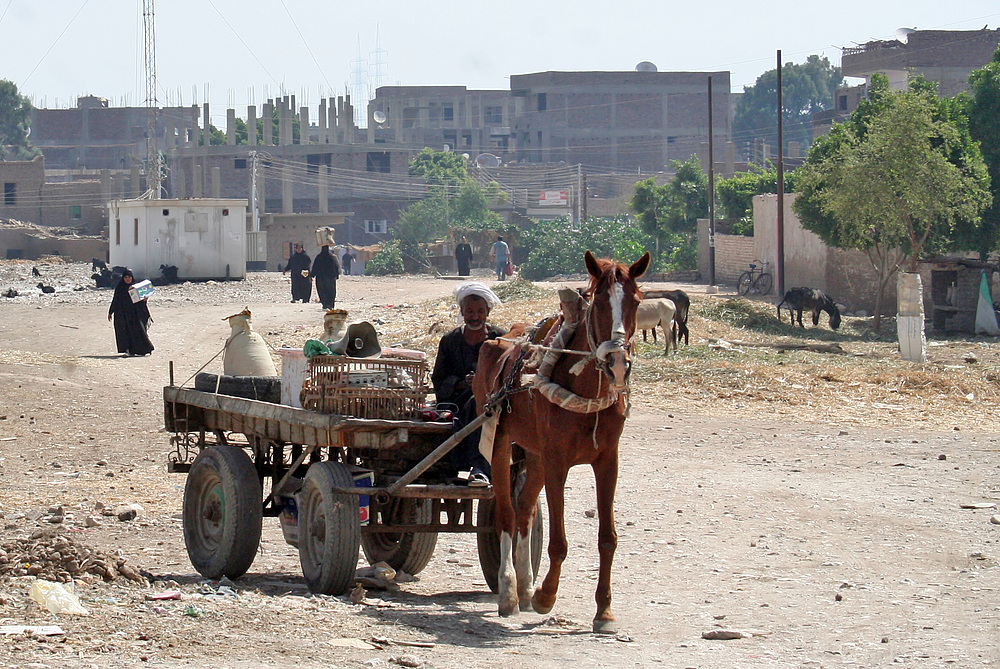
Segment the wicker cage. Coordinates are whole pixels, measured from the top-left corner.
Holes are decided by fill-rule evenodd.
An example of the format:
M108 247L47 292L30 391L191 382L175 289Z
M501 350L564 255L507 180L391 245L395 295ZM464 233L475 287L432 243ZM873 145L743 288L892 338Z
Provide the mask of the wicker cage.
M301 401L303 408L319 412L374 419L416 419L428 393L428 365L425 359L354 358L341 356L316 356L311 360L309 374L303 386Z

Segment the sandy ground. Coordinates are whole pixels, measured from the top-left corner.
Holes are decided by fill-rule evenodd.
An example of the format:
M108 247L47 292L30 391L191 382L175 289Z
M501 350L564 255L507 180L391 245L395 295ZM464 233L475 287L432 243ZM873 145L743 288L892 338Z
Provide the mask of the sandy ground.
M482 576L472 535L440 535L434 558L418 580L394 592L371 590L363 603L307 593L294 549L283 542L276 520L267 519L260 552L248 575L231 584L203 580L187 561L179 518L184 476L166 474L169 435L162 430L162 394L171 360L180 383L221 350L229 329L220 319L250 306L255 326L274 346L298 344L321 329L321 307L288 303L288 280L274 274L253 275L247 282L162 287L152 301L154 354L144 359L116 355L106 311L111 291L79 290L89 267L40 266L57 293L31 292L30 264L0 263L0 288L19 285L23 296L0 302L0 507L4 544L45 528L60 528L73 541L122 558L153 581L77 582L74 587L89 616L54 615L39 609L27 597L32 575L0 578L0 633L6 625L59 625L62 635L0 634L0 667L360 667L365 666L508 667L980 667L1000 664L1000 524L990 523L1000 496L999 435L966 426L954 430L946 415L904 427L812 415L808 422L770 414L748 400L729 414L687 401L670 407L674 381L637 392L621 445L614 597L621 633L610 637L590 634L597 559L592 476L586 468L572 471L567 492L569 550L556 607L547 617L528 613L501 620ZM416 335L451 323L448 301L454 281L426 278L378 279L352 277L340 282L340 306L391 331L402 320ZM141 504L141 516L125 523L94 509ZM706 640L704 632L741 630L743 639ZM47 522L60 505L65 519L57 526ZM178 590L181 600L150 598Z

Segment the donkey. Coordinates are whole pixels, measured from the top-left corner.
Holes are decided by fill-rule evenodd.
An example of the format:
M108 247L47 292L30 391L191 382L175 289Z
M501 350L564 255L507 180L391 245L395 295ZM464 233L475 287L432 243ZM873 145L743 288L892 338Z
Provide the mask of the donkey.
M637 316L636 329L642 331L644 341L646 341L646 330L652 330L655 344L656 339L656 325L663 327L665 343L665 354L670 354L671 344L676 352L677 348L677 341L674 336L671 327L675 320L676 308L674 302L666 298L648 299L644 298L637 308Z
M841 322L841 318L839 310L832 298L818 290L805 287L794 287L787 291L777 307L777 314L780 322L782 306L787 304L790 315L790 322L794 324L797 316L799 327L804 327L802 320L802 314L804 310L812 310L812 319L814 326L818 326L820 310L828 313L830 326L834 330L838 329Z
M644 299L663 298L671 300L675 305L674 321L671 329L675 344L675 350L682 337L685 345L689 345L689 330L687 325L690 308L690 297L682 290L655 290L643 291Z
M628 412L630 349L636 326L636 311L642 296L635 280L647 270L650 260L648 252L630 266L594 257L588 250L584 259L591 280L582 297L577 293L578 309L563 308L564 323L551 347L546 347L532 386L509 393L492 406L497 389L509 386L509 380L519 378L522 358L519 344L500 339L483 343L473 386L479 410L491 415L484 425L480 450L491 451L497 534L500 538L499 613L504 617L532 607L537 613L546 614L554 607L562 565L567 555L564 489L570 466L588 464L595 474L599 525L598 535L599 573L596 595L597 611L592 625L595 632L614 633L616 624L611 608L611 570L618 537L614 525L614 498L617 479L619 441ZM538 494L545 487L550 518L549 569L540 587L532 593L534 578L531 561L530 538ZM515 506L511 494L511 462L515 444L524 454L524 481Z

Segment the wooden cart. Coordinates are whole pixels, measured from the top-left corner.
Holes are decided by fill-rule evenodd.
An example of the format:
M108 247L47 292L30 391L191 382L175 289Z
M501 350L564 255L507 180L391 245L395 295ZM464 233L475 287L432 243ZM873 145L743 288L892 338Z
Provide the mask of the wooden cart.
M298 547L304 579L312 592L341 595L354 585L360 546L370 565L382 560L398 570L415 575L425 568L432 557L439 532L476 533L481 567L490 589L496 593L500 555L494 524L493 488L472 488L454 481L454 470L443 457L463 434L454 434L451 422L356 418L173 386L164 387L165 427L172 433L168 472L187 473L183 505L183 531L188 554L195 569L207 578L237 578L249 570L259 547L263 517L278 517L287 542ZM537 572L542 548L542 513L538 510L532 536L532 560Z

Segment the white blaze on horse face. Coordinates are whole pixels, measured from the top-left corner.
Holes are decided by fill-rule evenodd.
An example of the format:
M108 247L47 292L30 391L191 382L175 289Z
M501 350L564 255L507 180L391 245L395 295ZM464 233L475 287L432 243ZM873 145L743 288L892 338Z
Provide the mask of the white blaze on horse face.
M625 297L624 289L620 283L615 283L611 288L609 300L612 312L612 328L610 341L611 345L607 351L611 358L609 368L614 389L621 391L627 387L628 358L624 346L626 342L626 335L623 320L624 301Z

